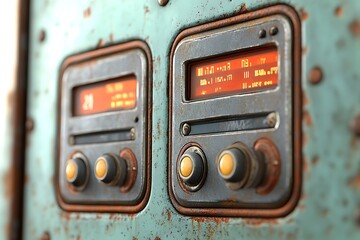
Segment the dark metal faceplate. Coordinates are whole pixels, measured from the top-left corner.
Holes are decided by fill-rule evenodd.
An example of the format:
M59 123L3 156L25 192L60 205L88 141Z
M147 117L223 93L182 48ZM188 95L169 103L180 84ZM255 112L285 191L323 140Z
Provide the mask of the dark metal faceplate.
M121 206L133 206L138 204L144 199L148 186L148 167L149 161L147 152L148 148L148 83L148 74L149 66L147 54L142 49L133 47L128 50L123 50L116 52L109 51L105 54L94 54L88 53L88 59L72 63L64 70L61 81L60 143L58 161L58 185L61 205L66 209L74 210L70 205L118 205L122 211ZM82 116L72 116L72 89L77 86L93 83L128 75L135 75L138 82L137 89L137 106L133 109L108 112ZM118 186L110 186L99 182L94 176L94 164L97 158L103 154L108 153L118 154L125 148L131 149L137 160L137 178L132 188L127 192L122 192ZM85 155L88 160L89 168L89 180L87 186L81 191L74 191L67 182L65 176L65 162L73 153L78 151ZM100 136L98 143L76 142L71 136L76 135L80 137L89 134L100 132L112 133L117 131L127 133L122 141L102 141ZM89 208L85 207L74 208L89 211L114 211L109 208ZM123 211L131 212L130 208Z
M170 190L174 196L176 205L181 205L178 209L189 208L268 208L276 208L285 204L291 194L293 177L293 124L292 114L293 108L292 95L292 73L293 56L292 25L289 19L281 15L275 15L233 25L189 36L181 40L178 45L174 47L172 81L172 103L170 151ZM260 92L229 96L205 100L187 101L185 97L186 91L186 64L190 61L207 58L213 56L226 54L267 45L276 45L278 49L279 85L274 89ZM224 181L217 172L216 159L221 151L235 142L242 142L252 149L257 139L265 137L275 143L280 153L282 163L279 181L271 192L265 195L258 194L255 188L232 190L227 188ZM181 132L181 126L185 123L201 121L205 119L226 119L236 116L241 118L270 112L276 112L278 116L278 124L273 128L263 128L243 130L240 128L235 131L215 133L210 129L208 134L203 133L185 136ZM189 192L182 188L177 175L176 162L183 147L190 142L199 144L206 155L208 167L207 177L202 188L195 192ZM275 35L270 35L269 30L275 26L280 31ZM260 39L259 32L263 29L267 31L266 37Z

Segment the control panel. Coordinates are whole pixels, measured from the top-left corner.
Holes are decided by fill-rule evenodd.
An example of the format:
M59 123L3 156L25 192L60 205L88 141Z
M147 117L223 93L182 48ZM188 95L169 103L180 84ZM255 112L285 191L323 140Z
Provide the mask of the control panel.
M298 17L292 13L269 11L258 11L245 19L239 16L189 29L179 34L174 43L171 54L169 125L169 190L171 201L179 212L189 215L275 217L285 215L294 208L300 192L300 148L294 141L299 142L300 98L300 43L294 36L300 39Z
M151 57L149 49L143 42L134 41L125 44L97 50L68 58L64 63L60 80L59 120L58 174L57 178L58 186L58 201L63 209L71 211L96 211L137 212L141 210L147 202L150 192L151 123L151 97L150 63Z

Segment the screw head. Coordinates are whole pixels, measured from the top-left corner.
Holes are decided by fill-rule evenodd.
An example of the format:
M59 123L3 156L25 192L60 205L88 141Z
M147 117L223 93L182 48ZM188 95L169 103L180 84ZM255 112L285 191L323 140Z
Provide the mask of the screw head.
M182 134L185 136L189 135L191 131L191 126L189 124L185 123L184 123L182 127Z
M69 136L68 140L68 144L70 145L74 145L75 144L75 140L74 136L70 135L72 136Z
M259 38L265 38L266 36L266 31L263 29L262 28L259 32Z
M275 127L277 123L277 114L274 112L270 113L269 113L266 118L266 124L270 127Z
M279 30L278 29L276 26L272 26L274 27L271 27L269 32L271 36L273 36L277 34Z
M135 139L135 130L133 127L130 131L130 135L131 139Z

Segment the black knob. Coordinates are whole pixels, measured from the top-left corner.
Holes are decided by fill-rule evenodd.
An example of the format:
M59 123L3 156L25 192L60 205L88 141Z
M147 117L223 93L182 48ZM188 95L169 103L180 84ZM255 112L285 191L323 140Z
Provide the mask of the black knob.
M87 168L85 162L82 158L76 157L77 158L69 159L66 163L66 169L65 167L66 175L66 181L76 187L78 187L82 186L86 183L87 177Z
M127 172L127 167L126 160L114 154L109 154L109 153L101 156L96 160L95 164L94 173L96 178L100 181L106 184L113 185L115 185L122 186L126 178Z

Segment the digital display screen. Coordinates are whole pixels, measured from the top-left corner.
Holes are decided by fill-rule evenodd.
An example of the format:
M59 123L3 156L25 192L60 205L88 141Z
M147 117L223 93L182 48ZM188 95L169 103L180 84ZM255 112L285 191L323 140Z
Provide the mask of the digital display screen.
M86 115L105 112L119 110L125 110L134 108L136 106L137 96L137 81L134 75L110 80L103 81L73 88L73 114L76 116Z
M189 64L190 75L187 84L187 99L190 100L205 99L229 95L253 92L261 91L275 88L278 84L278 52L276 47L265 47L267 48L256 49L245 52L203 60Z

